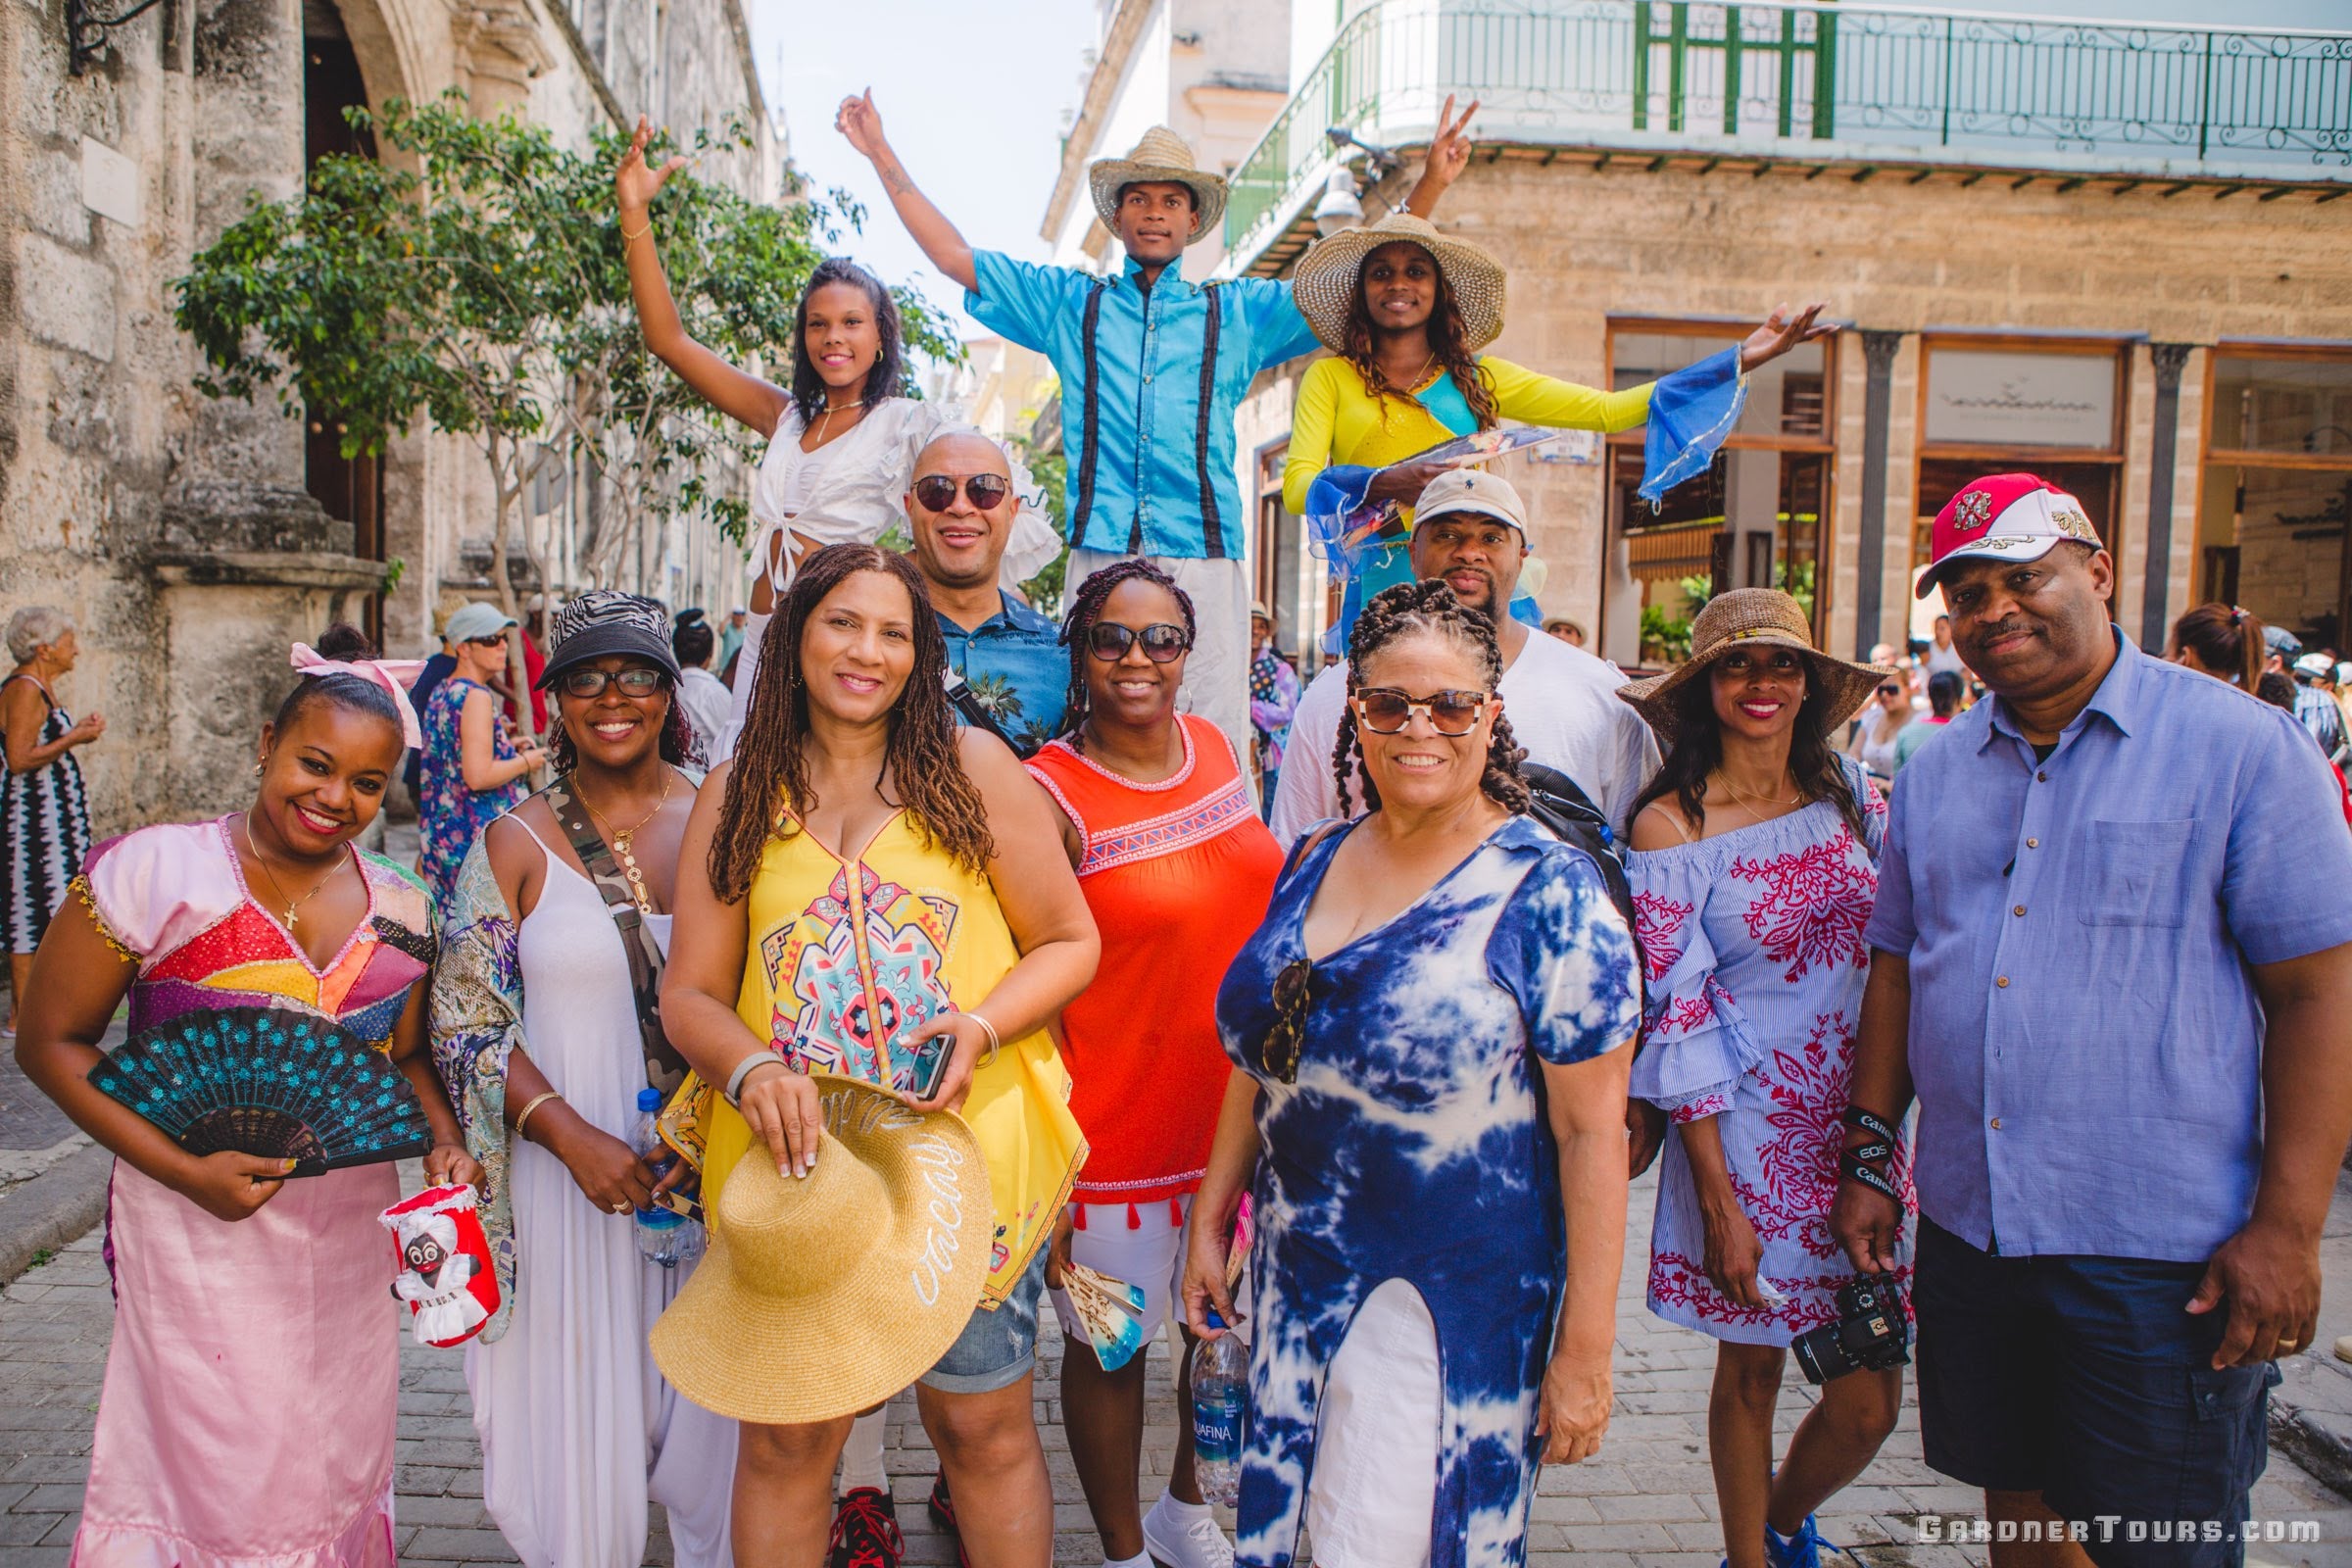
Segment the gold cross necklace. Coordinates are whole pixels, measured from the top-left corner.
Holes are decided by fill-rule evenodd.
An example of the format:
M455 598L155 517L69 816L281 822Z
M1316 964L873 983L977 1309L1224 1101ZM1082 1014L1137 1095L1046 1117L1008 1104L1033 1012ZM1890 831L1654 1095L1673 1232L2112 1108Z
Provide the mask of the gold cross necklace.
M291 936L298 923L298 909L329 882L342 867L339 857L337 862L298 898L287 901L281 921ZM285 892L260 851L251 830L251 816L247 813L242 824L249 851L257 867L262 873L278 899L286 900Z

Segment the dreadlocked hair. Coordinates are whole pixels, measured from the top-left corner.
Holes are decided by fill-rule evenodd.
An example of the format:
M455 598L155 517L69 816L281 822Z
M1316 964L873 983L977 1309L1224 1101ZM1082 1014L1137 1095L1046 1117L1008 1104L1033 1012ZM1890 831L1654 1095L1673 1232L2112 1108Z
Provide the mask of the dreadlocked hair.
M804 756L810 727L809 701L800 662L806 630L824 601L848 579L858 572L881 572L905 586L912 611L913 667L889 713L885 776L920 836L975 874L983 874L995 850L982 798L960 763L958 729L945 690L946 645L922 580L906 558L868 544L844 543L820 549L804 561L766 634L710 850L709 871L714 892L726 904L746 898L769 840L799 834L801 817L819 805Z
M1629 819L1653 801L1672 795L1688 822L1703 822L1707 778L1722 762L1721 729L1713 706L1712 671L1702 671L1674 693L1674 741L1657 774L1637 799ZM1838 757L1829 744L1826 709L1830 700L1826 684L1813 674L1809 660L1805 697L1799 708L1791 738L1788 766L1801 798L1808 802L1827 800L1836 807L1857 842L1865 842L1864 808Z
M1437 269L1434 305L1426 329L1434 360L1453 378L1481 430L1494 428L1500 420L1491 376L1467 345L1467 332L1457 299L1442 269ZM1346 359L1355 368L1369 393L1381 406L1384 422L1390 398L1411 401L1411 389L1394 387L1379 367L1376 351L1378 336L1369 310L1367 289L1360 273L1350 300L1346 332Z
M685 765L694 754L699 737L683 706L676 699L675 684L667 680L664 670L663 693L668 706L659 736L659 754L662 761L675 765ZM577 751L567 725L561 720L563 697L559 680L557 687L559 720L553 727L545 749L556 772L568 773L577 765Z
M1369 661L1389 647L1416 635L1442 636L1478 655L1484 665L1484 688L1492 695L1498 683L1503 666L1494 622L1483 612L1465 606L1443 580L1399 584L1373 596L1356 620L1348 640L1347 694L1352 700L1362 687L1361 673ZM1480 782L1481 791L1507 811L1517 814L1528 811L1531 796L1517 766L1527 754L1517 747L1506 716L1497 711L1494 719L1487 758ZM1342 800L1348 799L1351 777L1358 783L1367 812L1380 809L1380 800L1368 768L1361 766L1362 751L1351 701L1343 710L1332 760Z
M1090 574L1076 590L1061 626L1058 642L1070 650L1070 675L1065 697L1065 728L1061 737L1074 751L1082 751L1082 727L1092 709L1086 675L1091 634L1110 594L1125 582L1143 580L1164 589L1173 597L1180 609L1188 649L1196 639L1197 621L1194 602L1167 572L1143 558L1132 556Z

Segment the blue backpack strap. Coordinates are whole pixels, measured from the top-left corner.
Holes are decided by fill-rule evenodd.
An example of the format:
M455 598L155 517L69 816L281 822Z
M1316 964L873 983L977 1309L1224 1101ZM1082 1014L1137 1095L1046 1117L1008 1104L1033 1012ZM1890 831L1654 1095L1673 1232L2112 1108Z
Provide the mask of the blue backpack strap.
M1091 287L1083 313L1082 339L1084 389L1081 424L1081 447L1075 505L1072 510L1068 538L1069 545L1082 547L1092 512L1099 448L1099 397L1098 333L1102 300L1109 280L1098 277Z
M1219 283L1204 283L1200 290L1206 307L1196 432L1196 453L1200 512L1206 556L1211 560L1229 557L1211 479L1209 453L1210 424L1215 387L1220 327ZM1131 551L1141 554L1140 527Z

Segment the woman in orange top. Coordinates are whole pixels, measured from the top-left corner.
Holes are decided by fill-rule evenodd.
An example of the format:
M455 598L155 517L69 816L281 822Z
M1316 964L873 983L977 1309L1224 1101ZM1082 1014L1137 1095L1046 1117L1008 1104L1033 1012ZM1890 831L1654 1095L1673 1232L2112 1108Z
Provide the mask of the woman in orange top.
M1073 1227L1056 1243L1056 1265L1083 1264L1144 1291L1143 1343L1148 1345L1171 1315L1183 1262L1184 1218L1203 1173L1229 1068L1214 1027L1214 995L1230 961L1261 920L1284 857L1254 809L1239 760L1216 725L1176 710L1196 621L1191 601L1158 567L1132 558L1093 574L1078 588L1062 633L1072 655L1068 730L1027 764L1060 808L1062 837L1103 942L1096 981L1064 1009L1065 1058L1075 1081L1071 1108L1090 1144L1090 1160L1073 1190ZM1121 1565L1145 1552L1176 1566L1232 1560L1194 1478L1189 1387L1191 1334L1178 1379L1180 1437L1167 1490L1146 1517L1139 1518L1138 1470L1145 1401L1144 1355L1105 1373L1065 1289L1053 1296L1066 1336L1061 1386L1070 1448L1109 1563Z

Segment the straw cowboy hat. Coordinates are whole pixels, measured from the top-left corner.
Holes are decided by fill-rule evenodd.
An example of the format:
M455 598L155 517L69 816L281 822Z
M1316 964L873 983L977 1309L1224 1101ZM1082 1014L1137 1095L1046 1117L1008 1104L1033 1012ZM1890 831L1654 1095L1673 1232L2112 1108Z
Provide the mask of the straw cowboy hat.
M900 1100L858 1080L815 1073L823 1106L822 1155L803 1178L784 1178L761 1147L732 1167L712 1209L710 1253L651 1331L650 1348L664 1377L687 1398L725 1417L765 1424L808 1424L857 1413L901 1391L932 1366L953 1345L977 1307L989 1267L994 1221L986 1162L970 1128L954 1113L916 1111Z
M1345 355L1349 314L1358 289L1362 263L1373 251L1391 242L1407 241L1432 254L1461 312L1469 350L1475 352L1492 342L1503 328L1506 271L1489 253L1471 243L1446 235L1426 220L1399 209L1374 223L1353 227L1315 242L1296 266L1293 280L1294 300L1325 346Z
M1096 212L1106 226L1115 229L1121 188L1140 182L1168 182L1185 184L1194 193L1197 209L1194 235L1205 234L1221 218L1227 201L1227 183L1222 177L1199 170L1191 146L1166 127L1152 125L1124 159L1104 159L1090 165L1089 177Z
M1878 665L1851 663L1822 653L1814 646L1806 613L1795 599L1776 589L1746 588L1728 591L1708 601L1691 623L1691 658L1668 674L1626 683L1617 689L1619 697L1635 706L1655 732L1662 747L1671 749L1678 724L1676 694L1679 688L1735 649L1762 645L1796 649L1805 659L1814 688L1824 693L1823 730L1832 731L1861 710L1880 680L1899 672Z

